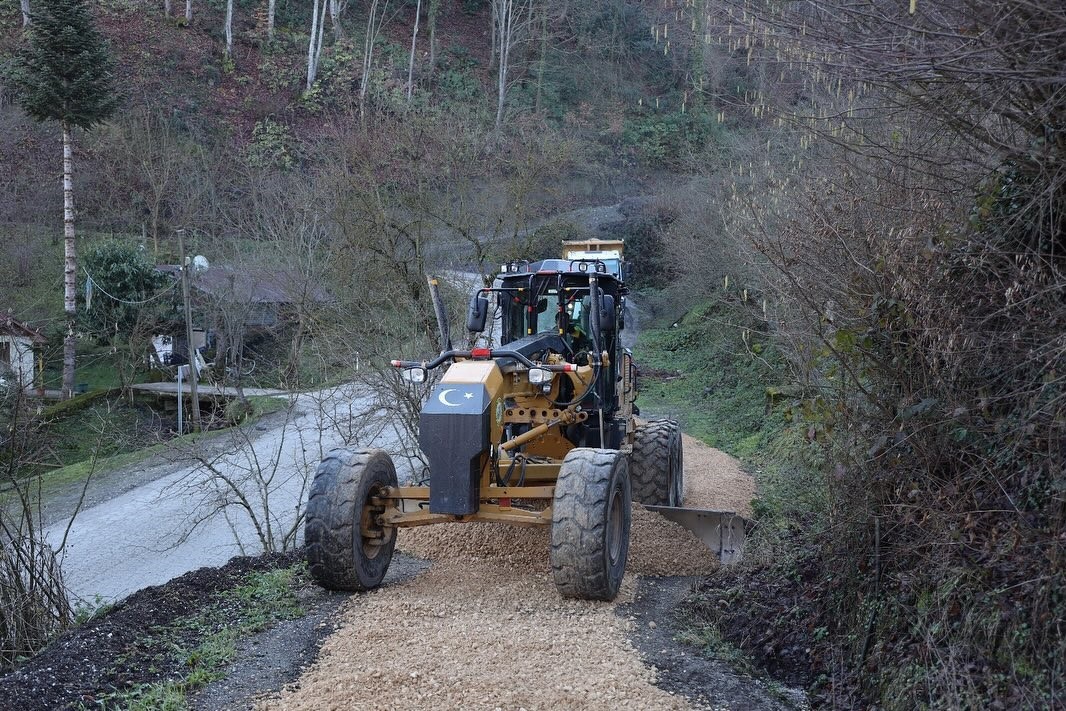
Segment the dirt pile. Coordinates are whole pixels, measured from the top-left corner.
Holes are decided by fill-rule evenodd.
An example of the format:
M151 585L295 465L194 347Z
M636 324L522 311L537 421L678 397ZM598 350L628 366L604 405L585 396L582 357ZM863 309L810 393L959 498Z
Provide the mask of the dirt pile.
M633 601L639 575L690 575L709 572L718 565L714 555L687 530L637 506L634 511L627 575L618 599L613 604L560 599L549 572L547 530L487 524L434 526L401 531L398 549L434 561L430 570L403 584L351 598L339 630L324 644L319 660L294 686L261 705L261 709L315 709L482 708L689 709L689 701L655 686L656 672L643 664L625 635L638 621L617 616L616 606ZM745 503L754 487L730 459L689 438L685 439L686 477L701 506L722 508L722 502Z
M173 652L175 645L187 643L194 647L203 632L193 629L183 630L169 637L148 634L150 630L164 628L219 601L219 596L243 582L249 574L285 568L295 564L303 557L297 552L256 557L238 557L219 568L203 568L183 575L164 586L144 588L115 605L111 611L64 634L17 670L0 677L0 710L17 709L24 711L112 707L111 695L170 678L180 678L191 668L187 659Z
M550 575L549 548L549 531L547 527L531 528L486 523L482 524L448 524L401 530L397 548L407 553L439 563L452 562L486 562L493 567L525 574ZM627 575L694 575L712 572L718 565L717 557L691 532L636 504L633 513Z

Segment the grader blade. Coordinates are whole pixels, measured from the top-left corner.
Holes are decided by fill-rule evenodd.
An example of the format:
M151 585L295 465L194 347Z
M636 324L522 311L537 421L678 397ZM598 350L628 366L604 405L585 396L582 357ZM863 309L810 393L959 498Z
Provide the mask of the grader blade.
M742 556L746 538L746 528L747 520L733 512L716 511L702 509L649 505L646 509L659 513L668 519L675 522L692 532L710 548L718 554L722 564L727 565L738 561Z

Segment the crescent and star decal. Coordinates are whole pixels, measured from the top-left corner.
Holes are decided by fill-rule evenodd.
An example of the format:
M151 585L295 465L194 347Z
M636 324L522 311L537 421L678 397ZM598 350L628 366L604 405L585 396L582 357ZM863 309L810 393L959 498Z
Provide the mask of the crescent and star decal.
M438 395L439 402L446 406L453 407L460 407L462 403L458 403L450 402L447 397L449 393L454 392L457 388L448 388L441 391ZM474 393L466 392L463 397L468 400L473 399Z

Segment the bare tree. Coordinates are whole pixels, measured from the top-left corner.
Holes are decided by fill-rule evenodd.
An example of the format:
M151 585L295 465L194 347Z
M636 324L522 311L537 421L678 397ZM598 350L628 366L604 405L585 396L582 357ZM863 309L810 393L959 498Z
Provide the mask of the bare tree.
M388 8L389 0L371 0L368 8L367 25L364 40L364 48L361 81L359 92L359 98L360 116L365 115L365 103L369 89L374 57L377 41L385 20L385 14Z
M224 55L227 60L232 60L233 31L233 10L234 0L227 0L224 24L225 48Z
M528 30L533 18L534 0L492 0L494 24L494 48L498 43L497 89L497 109L495 123L497 131L502 127L506 104L507 95L511 85L512 56L518 46L527 39Z
M427 15L427 19L429 39L429 75L431 79L435 71L437 58L437 43L436 32L441 0L429 0Z
M89 469L59 540L49 541L45 533L45 516L41 501L42 475L29 469L47 446L44 437L48 425L34 414L21 387L0 388L0 445L5 456L0 461L0 479L3 483L4 497L0 504L0 670L8 670L21 659L32 656L72 623L74 616L70 593L65 584L61 564L71 527L84 502L100 449L99 445L90 455ZM93 427L85 434L99 442L106 440L106 431Z
M407 87L406 93L409 104L413 94L413 84L414 70L416 54L417 38L422 5L422 0L417 0L416 5L412 34L411 47L409 59Z
M167 489L166 496L180 495L191 499L186 524L174 544L179 546L201 527L219 518L225 521L243 554L290 550L296 546L303 519L303 502L317 464L331 445L329 417L321 410L339 405L335 400L290 397L282 423L261 439L251 427L239 426L230 429L222 443L182 442L175 445L179 456L195 465L190 471ZM309 418L305 409L317 407L319 411Z
M246 190L248 205L235 209L231 224L249 243L255 243L255 262L273 275L274 286L283 291L286 297L284 313L274 336L289 338L288 356L281 373L282 382L289 388L302 387L300 366L310 334L320 329L323 322L336 316L330 310L330 299L325 287L334 256L331 227L322 207L325 192L317 182L306 177L262 173L250 176Z
M341 17L347 3L346 0L329 0L329 4L330 16L334 38L334 41L341 41L344 37L344 32Z
M311 33L309 42L307 72L306 90L310 91L317 75L318 66L322 48L325 20L325 0L313 0Z

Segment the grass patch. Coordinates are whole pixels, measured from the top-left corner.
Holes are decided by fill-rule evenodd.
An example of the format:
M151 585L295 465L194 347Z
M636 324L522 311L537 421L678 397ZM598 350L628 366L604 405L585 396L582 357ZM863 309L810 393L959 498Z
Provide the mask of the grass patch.
M693 621L690 626L680 632L675 638L676 642L695 648L702 656L722 661L741 673L755 675L757 670L752 661L744 652L726 640L722 635L716 624L700 621Z
M161 645L166 651L158 662L177 671L154 683L141 684L100 698L97 708L154 711L160 710L179 711L187 708L188 695L223 676L225 666L235 659L240 639L265 630L281 621L297 619L306 615L295 593L307 581L306 565L301 563L285 569L249 573L242 584L218 595L215 602L198 614L179 619L164 627L152 629L152 640L145 640L145 646Z
M688 433L741 459L753 459L783 428L783 419L767 409L767 387L780 381L784 363L779 353L766 337L765 326L749 304L721 298L692 310L677 323L642 331L635 349L635 356L641 372L639 404L642 412L676 418Z
M40 476L32 488L45 500L73 486L82 484L91 475L95 477L135 465L184 445L208 441L230 432L230 428L187 434L158 442L158 436L143 432L140 438L130 439L128 435L135 418L120 405L109 412L113 405L102 398L107 393L91 393L52 407L63 416L47 426L47 436L55 443L53 450L67 465L51 469L41 466L27 468L29 476ZM248 398L251 408L250 412L237 426L247 426L266 416L287 409L291 403L286 397L254 396ZM99 435L104 424L109 431L122 432L124 437L105 438ZM9 492L0 489L0 505L6 502ZM72 413L67 410L73 402L77 404ZM53 410L45 410L45 416Z

